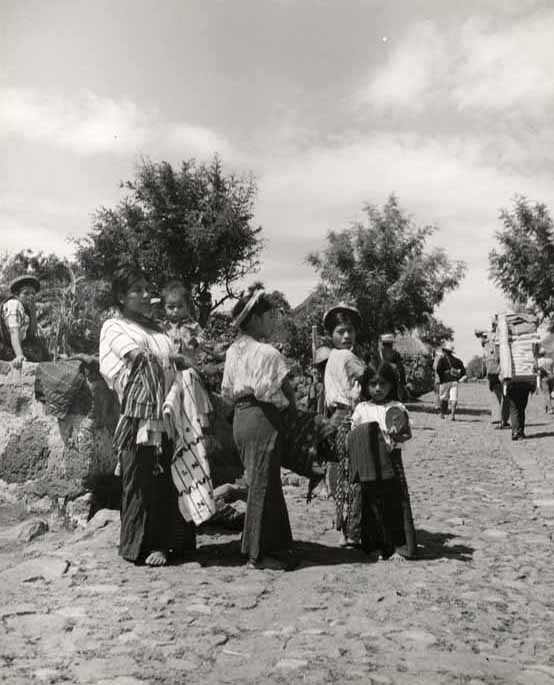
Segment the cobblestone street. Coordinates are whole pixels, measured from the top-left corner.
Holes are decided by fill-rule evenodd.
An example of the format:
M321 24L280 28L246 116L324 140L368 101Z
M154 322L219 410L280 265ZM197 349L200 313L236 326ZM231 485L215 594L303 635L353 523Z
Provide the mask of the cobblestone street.
M167 683L386 683L402 685L416 683L520 683L524 685L554 684L554 417L544 415L540 398L532 398L528 412L528 439L512 443L509 430L492 430L487 412L488 390L482 383L462 386L458 421L442 421L433 412L430 398L411 407L415 436L403 452L420 547L418 561L367 563L361 552L342 549L332 525L333 502L320 497L305 505L305 484L285 486L293 531L303 563L294 573L245 570L239 555L238 534L202 533L198 557L189 563L160 569L134 567L117 557L118 512L101 511L83 531L52 531L27 544L13 542L9 526L0 531L0 681L8 683L93 683L119 685Z

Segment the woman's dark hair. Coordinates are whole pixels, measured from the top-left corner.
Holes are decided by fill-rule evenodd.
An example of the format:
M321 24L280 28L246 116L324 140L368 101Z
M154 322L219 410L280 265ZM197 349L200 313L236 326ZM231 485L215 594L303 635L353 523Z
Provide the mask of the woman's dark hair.
M397 374L393 366L387 362L381 362L376 366L368 365L360 381L362 396L366 399L370 399L369 389L369 385L378 380L390 382L391 390L386 400L398 400L398 379Z
M111 288L112 298L112 302L115 307L121 310L123 306L120 299L126 295L133 283L135 283L141 280L148 280L146 274L137 266L125 266L116 270L112 278Z
M326 322L326 329L329 335L332 335L336 327L340 325L352 325L357 333L359 324L357 317L346 311L335 311L328 315Z
M263 293L252 307L245 318L241 322L239 325L239 329L244 329L253 315L261 316L264 313L274 308L274 305L266 293ZM236 319L248 304L254 294L259 288L255 286L251 286L246 292L242 294L238 301L233 308L232 313L233 318Z

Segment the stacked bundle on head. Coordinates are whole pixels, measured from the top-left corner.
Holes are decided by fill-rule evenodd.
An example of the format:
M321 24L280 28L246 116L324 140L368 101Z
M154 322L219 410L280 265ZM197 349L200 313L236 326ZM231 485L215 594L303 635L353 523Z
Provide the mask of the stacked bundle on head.
M540 340L537 331L537 320L533 315L523 314L504 313L496 315L496 340L499 346L500 366L500 375L503 380L508 381L527 382L532 385L536 384L537 353Z

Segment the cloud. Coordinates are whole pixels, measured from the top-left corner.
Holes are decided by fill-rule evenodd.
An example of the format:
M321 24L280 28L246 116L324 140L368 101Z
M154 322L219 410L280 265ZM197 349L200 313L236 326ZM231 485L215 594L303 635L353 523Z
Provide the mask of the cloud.
M33 91L11 88L0 93L0 127L1 135L20 138L33 142L46 143L85 156L105 154L124 155L135 154L139 151L146 152L152 148L163 153L170 152L203 157L212 155L216 152L230 156L232 152L231 147L222 136L208 128L181 121L167 121L155 110L145 111L129 100L116 100L100 97L91 92L70 100Z
M418 23L401 39L398 47L392 49L389 59L373 73L368 83L361 88L356 97L358 103L368 105L379 110L388 110L396 107L417 112L421 111L425 105L425 101L435 82L440 79L446 59L446 47L445 40L434 23L430 21Z
M411 25L395 40L388 41L390 52L386 60L376 68L372 68L365 83L358 89L354 102L376 112L401 110L405 113L432 115L431 107L472 115L485 113L509 115L524 115L542 119L554 102L554 10L536 10L523 16L503 18L472 17L461 23L424 21Z

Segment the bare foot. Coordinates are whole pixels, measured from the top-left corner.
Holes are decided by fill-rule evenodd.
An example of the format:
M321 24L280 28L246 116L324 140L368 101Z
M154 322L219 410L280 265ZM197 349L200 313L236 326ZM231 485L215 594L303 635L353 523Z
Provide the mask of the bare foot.
M247 569L268 570L286 570L286 564L279 560L268 556L264 556L263 558L257 561L251 559L247 563Z
M165 552L160 550L154 550L149 554L145 560L145 564L149 566L163 566L167 565L167 556Z

